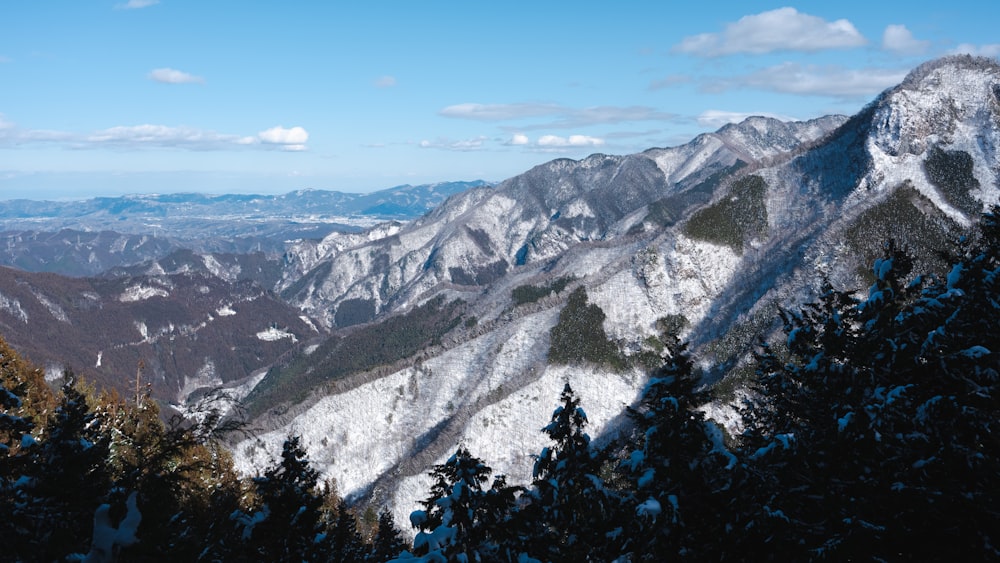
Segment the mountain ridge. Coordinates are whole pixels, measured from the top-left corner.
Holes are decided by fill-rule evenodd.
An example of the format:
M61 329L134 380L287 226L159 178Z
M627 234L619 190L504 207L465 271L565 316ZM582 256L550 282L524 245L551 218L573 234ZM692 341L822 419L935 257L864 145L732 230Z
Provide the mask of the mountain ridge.
M955 236L1000 194L993 140L1000 140L996 96L1000 65L977 59L947 59L919 69L912 80L917 90L889 89L855 116L795 125L799 138L763 117L726 129L728 146L715 133L699 137L690 144L621 157L594 155L579 161L555 160L501 183L488 193L472 191L455 197L426 216L378 238L336 246L337 235L311 248L316 260L312 276L285 296L331 328L337 307L349 300L371 300L370 309L382 314L405 310L434 296L465 300L474 326L461 325L446 337L450 344L421 355L418 361L341 393L320 392L298 412L261 436L234 445L237 462L244 472L262 466L287 434L298 434L327 477L336 478L343 492L393 504L402 519L428 485L423 470L459 441L516 482L530 478L528 459L543 445L537 431L566 380L580 391L596 434L607 431L642 385L642 369L617 370L598 365L559 366L548 361L549 336L571 291L580 286L605 316L602 329L627 359L643 354L660 318L678 317L709 383L727 374L726 387L738 388L739 369L759 336L773 329L778 308L809 300L825 279L839 287L865 288L865 268L880 251L883 240L896 234L924 263L933 263L933 246ZM893 117L902 124L933 118L931 125L948 129L931 144L909 143L899 157L885 156L880 146L894 146L892 132L878 125ZM522 311L511 301L511 291L525 285L539 288L564 277L573 280L565 289ZM349 426L358 409L378 414L363 430ZM949 184L952 176L979 184L971 192ZM336 460L359 459L367 474ZM957 88L929 87L930 81L947 86L952 75ZM712 413L725 417L724 396ZM321 442L329 434L340 436L336 444ZM376 490L371 475L383 475Z

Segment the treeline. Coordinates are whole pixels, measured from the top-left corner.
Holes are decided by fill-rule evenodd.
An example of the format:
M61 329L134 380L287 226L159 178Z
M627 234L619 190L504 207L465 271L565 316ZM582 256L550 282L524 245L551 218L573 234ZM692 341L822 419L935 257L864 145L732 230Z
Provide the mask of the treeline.
M237 480L224 452L212 445L205 423L185 428L162 425L148 402L131 409L124 401L102 399L93 410L73 387L66 388L58 406L38 391L41 375L18 366L14 353L4 348L0 467L0 530L5 552L19 559L221 560L467 562L750 560L982 561L1000 559L1000 223L996 209L948 256L949 267L939 274L916 275L905 251L890 243L872 268L873 283L864 299L827 286L815 303L781 314L785 336L761 343L754 359L756 376L745 393L738 432L727 434L699 410L708 401L684 344L671 332L663 334L664 357L628 414L630 432L598 449L586 434L587 416L568 383L544 432L552 443L537 455L531 484L510 485L464 447L432 470L432 490L410 519L417 535L405 545L387 514L367 532L310 468L296 438L286 441L280 463L253 480Z
M405 547L389 513L357 515L343 503L330 483L319 482L318 472L310 467L297 437L286 441L280 461L257 477L246 479L236 474L229 453L214 439L217 433L233 430L215 414L194 423L177 419L165 424L156 405L147 395L124 399L113 392L98 394L80 383L68 382L58 394L50 391L42 374L0 339L0 561L334 561L383 562L397 554Z

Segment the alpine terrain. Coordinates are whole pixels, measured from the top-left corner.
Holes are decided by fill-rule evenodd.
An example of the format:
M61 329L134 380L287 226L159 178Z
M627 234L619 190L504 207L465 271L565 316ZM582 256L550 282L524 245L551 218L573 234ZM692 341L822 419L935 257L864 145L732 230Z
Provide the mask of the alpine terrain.
M816 299L827 286L856 292L880 279L869 268L890 241L913 257L914 271L936 271L947 265L939 250L960 239L990 205L1000 202L1000 66L988 59L953 57L924 64L853 116L787 123L759 116L695 138L689 144L623 156L596 154L579 161L557 159L500 183L458 193L420 219L292 243L272 290L331 336L314 342L300 336L294 350L275 363L243 400L257 434L231 444L238 468L252 474L276 460L287 437L298 436L309 458L346 498L394 507L396 520L403 523L432 484L428 469L446 462L460 443L514 483L529 483L537 454L548 443L542 429L567 382L578 394L593 433L611 439L645 385L647 370L668 355L657 337L664 331L681 331L705 385L712 385L714 400L702 408L731 431L738 418L734 410L754 369L747 367L758 340L777 331L779 312Z

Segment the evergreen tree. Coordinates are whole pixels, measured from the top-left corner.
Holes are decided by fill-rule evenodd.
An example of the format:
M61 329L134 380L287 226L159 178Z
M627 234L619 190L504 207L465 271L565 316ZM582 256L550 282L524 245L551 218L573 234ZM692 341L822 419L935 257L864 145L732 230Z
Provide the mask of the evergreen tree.
M529 552L532 556L548 561L605 561L610 559L622 530L617 513L620 500L607 489L601 475L605 459L591 444L590 438L584 431L588 419L568 381L561 394L562 404L553 412L550 423L543 429L555 445L543 449L534 466L532 488L525 496L528 502L518 510L520 518L528 520L523 527L530 539Z
M397 556L402 553L406 546L390 512L384 510L379 513L377 529L371 543L371 551L367 560L371 563L384 563Z
M321 524L321 507L325 499L317 490L318 473L309 464L298 437L291 437L284 442L279 464L253 480L260 505L252 514L234 514L246 542L247 557L259 560L310 561L318 559L317 537L323 532Z
M510 559L509 551L518 549L507 536L511 514L519 488L507 486L503 476L496 477L490 489L485 487L492 470L462 447L443 464L436 465L431 473L435 480L429 498L422 502L424 509L411 514L411 523L419 529L413 543L414 553L419 556L427 556L427 560L493 561Z
M697 390L698 381L685 345L673 333L663 336L669 357L664 366L651 376L636 407L628 409L635 428L635 436L629 456L621 465L631 488L634 523L626 529L633 561L656 561L668 559L720 560L734 556L725 549L725 518L737 467L737 460L723 445L721 431L697 408L708 401L705 392Z
M839 559L917 557L928 560L997 558L995 529L1000 529L996 508L1000 486L1000 448L994 430L997 417L997 360L992 351L1000 334L993 314L999 296L993 283L996 266L986 265L989 250L968 252L970 258L956 263L945 278L918 277L905 284L911 262L891 244L872 270L876 280L862 303L827 287L819 302L785 318L787 360L783 362L769 346L759 356L758 389L745 415L747 459L765 481L760 497L764 508L759 528L769 530L771 547L786 557L801 559L823 556Z
M24 522L26 516L21 506L23 502L19 499L20 493L17 483L25 470L25 465L30 459L29 451L36 445L30 433L35 426L30 419L22 415L23 399L25 392L21 374L25 367L20 358L0 339L0 536L12 542L26 533ZM10 549L9 545L4 549Z
M336 516L326 537L328 541L323 542L326 549L323 557L328 560L349 563L361 563L366 561L368 557L368 549L357 530L357 523L353 514L346 507L342 501L335 510Z
M71 553L87 553L91 543L95 511L110 498L111 484L106 464L108 448L105 434L101 431L100 422L91 411L84 395L78 390L71 377L62 390L63 399L46 426L46 435L33 450L22 488L27 535L20 557L27 559L53 561L62 559Z

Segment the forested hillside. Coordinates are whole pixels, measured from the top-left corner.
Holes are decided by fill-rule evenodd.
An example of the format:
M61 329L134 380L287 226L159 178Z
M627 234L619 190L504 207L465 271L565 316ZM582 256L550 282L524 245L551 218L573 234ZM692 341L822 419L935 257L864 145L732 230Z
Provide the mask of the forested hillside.
M784 335L758 345L737 431L728 435L699 409L709 400L684 344L672 332L662 334L663 359L628 412L628 432L600 449L588 438L586 409L568 383L544 432L551 444L537 453L532 483L514 487L463 446L431 472L432 488L410 519L416 533L411 545L404 543L390 516L375 506L348 507L338 500L334 483L320 483L296 437L287 439L279 462L252 479L238 479L214 436L226 429L213 415L195 425L163 424L149 398L92 394L78 383L51 394L39 372L5 345L0 346L0 519L5 557L15 560L164 560L452 561L869 560L990 560L1000 557L1000 433L1000 363L1000 208L993 208L968 235L942 254L942 271L915 271L907 251L888 240L870 272L873 282L863 298L828 287L814 304L781 313Z

